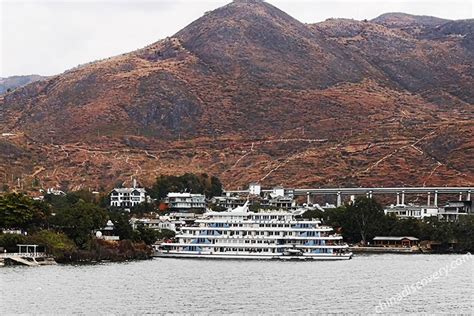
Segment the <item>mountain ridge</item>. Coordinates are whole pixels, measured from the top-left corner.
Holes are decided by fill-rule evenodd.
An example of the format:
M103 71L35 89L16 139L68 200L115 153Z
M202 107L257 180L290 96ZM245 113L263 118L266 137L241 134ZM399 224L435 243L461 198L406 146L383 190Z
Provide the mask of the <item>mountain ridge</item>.
M0 77L0 95L1 95L17 88L22 87L33 82L34 82L47 79L48 77L35 74L31 74L33 75L18 75L6 77Z
M462 38L437 32L437 38L425 38L418 33L367 21L330 20L310 25L301 23L268 3L257 1L238 1L208 13L172 36L135 51L81 67L14 91L0 97L0 131L17 134L0 139L1 169L10 186L18 176L28 182L37 176L41 183L68 188L93 187L109 187L116 181L137 177L149 184L159 173L205 172L220 176L226 185L236 187L251 182L305 186L425 184L473 184L473 163L468 157L473 154L472 125L473 82L470 61L472 52Z

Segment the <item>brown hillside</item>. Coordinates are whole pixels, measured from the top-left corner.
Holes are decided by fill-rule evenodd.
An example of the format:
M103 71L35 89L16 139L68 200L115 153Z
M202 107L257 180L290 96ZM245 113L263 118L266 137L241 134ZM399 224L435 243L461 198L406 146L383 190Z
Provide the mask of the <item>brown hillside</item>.
M17 134L0 138L0 178L12 185L19 176L29 188L35 176L45 186L106 188L135 176L148 185L159 173L207 172L221 177L227 187L245 186L249 181L260 181L266 185L279 184L300 186L375 185L470 185L474 184L473 141L473 106L472 49L464 44L465 36L452 36L459 28L465 32L468 26L458 27L423 24L423 36L406 31L406 23L385 25L380 19L369 22L335 19L311 25L303 24L264 1L237 1L206 14L173 36L131 53L83 66L47 80L31 84L7 94L0 101L0 131ZM431 18L441 23L451 23Z

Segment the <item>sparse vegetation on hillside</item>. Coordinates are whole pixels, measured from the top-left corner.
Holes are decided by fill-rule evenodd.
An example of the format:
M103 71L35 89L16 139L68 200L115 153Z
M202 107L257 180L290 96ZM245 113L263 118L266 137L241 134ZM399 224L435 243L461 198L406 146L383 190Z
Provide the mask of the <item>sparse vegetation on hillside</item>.
M2 132L16 134L0 137L0 178L6 181L10 190L30 190L36 176L42 188L60 187L69 189L111 187L118 178L138 177L148 186L152 186L160 174L206 173L216 175L229 188L244 187L255 180L265 185L306 186L381 185L471 185L474 181L472 151L474 83L472 72L472 21L445 21L435 18L392 14L367 22L343 19L333 19L314 24L304 24L265 2L245 1L232 3L207 14L174 35L134 52L98 61L13 91L0 98Z

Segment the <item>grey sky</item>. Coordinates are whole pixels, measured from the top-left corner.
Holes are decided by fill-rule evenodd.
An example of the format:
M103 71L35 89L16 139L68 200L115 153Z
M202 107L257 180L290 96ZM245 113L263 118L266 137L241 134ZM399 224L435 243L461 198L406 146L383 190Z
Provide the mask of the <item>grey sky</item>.
M116 0L0 0L0 77L29 74L53 75L83 63L112 56L137 49L173 34L208 11L230 2L230 0L139 0L135 1ZM339 17L359 19L370 19L387 12L403 12L422 15L429 15L452 19L464 19L473 17L473 0L467 0L306 0L267 0L271 3L301 21L308 23L318 22L333 17Z

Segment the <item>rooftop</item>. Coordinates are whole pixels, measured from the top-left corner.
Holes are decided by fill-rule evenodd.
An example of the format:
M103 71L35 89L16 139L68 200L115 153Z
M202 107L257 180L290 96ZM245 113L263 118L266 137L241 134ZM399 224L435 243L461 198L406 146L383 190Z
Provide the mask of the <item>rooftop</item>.
M418 241L419 239L415 237L409 236L377 236L373 238L374 241L378 240L395 241L400 241L404 239L407 239L413 241Z
M122 193L130 193L136 191L140 192L141 193L146 193L146 190L143 188L115 188L111 191L113 192Z
M197 194L187 193L189 192L181 193L172 192L168 193L167 197L202 197L205 195L201 194Z

